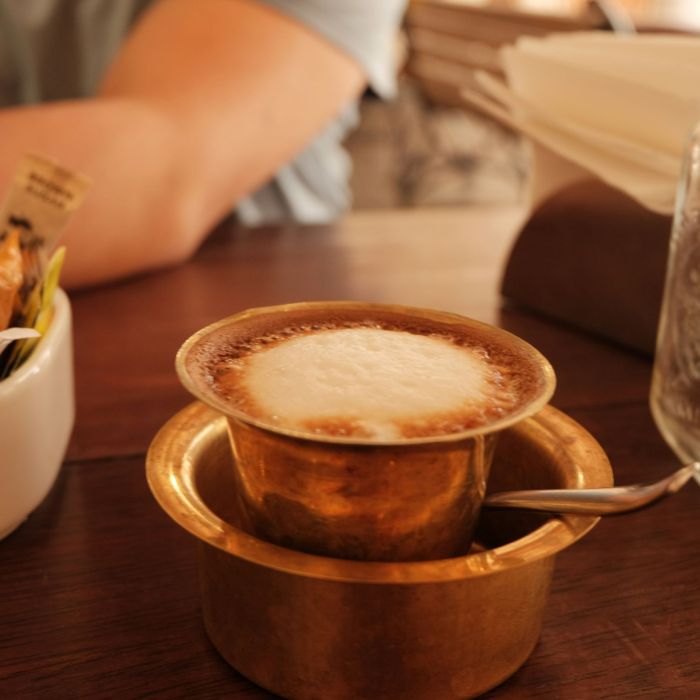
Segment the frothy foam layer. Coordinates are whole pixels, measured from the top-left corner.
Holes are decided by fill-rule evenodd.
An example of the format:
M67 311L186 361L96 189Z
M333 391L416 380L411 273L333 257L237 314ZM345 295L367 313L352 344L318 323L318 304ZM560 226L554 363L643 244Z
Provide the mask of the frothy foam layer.
M263 338L240 355L218 365L214 384L218 392L253 417L276 426L318 434L359 437L380 440L446 434L484 425L515 409L519 399L505 378L502 369L493 365L485 349L461 344L444 336L373 327L351 327L330 329L308 330L287 337Z

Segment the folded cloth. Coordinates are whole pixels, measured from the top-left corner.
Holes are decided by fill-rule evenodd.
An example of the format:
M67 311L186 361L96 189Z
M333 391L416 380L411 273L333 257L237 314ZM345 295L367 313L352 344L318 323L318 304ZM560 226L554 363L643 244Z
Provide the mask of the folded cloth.
M619 35L606 32L582 32L523 38L500 50L506 83L482 72L477 78L484 95L465 91L465 98L580 168L625 193L651 211L670 215L673 210L682 157L688 135L700 118L700 38L677 35Z

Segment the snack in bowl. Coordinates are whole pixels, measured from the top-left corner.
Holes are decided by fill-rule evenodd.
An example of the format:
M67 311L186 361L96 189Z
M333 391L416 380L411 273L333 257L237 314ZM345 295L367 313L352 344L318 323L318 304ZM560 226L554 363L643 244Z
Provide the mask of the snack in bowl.
M7 328L13 313L15 305L15 301L23 280L22 257L19 242L19 230L13 227L0 242L0 332Z
M58 286L65 250L55 246L72 213L81 205L90 183L84 176L72 172L40 156L28 154L21 161L0 212L0 332L10 325L19 328L33 328L41 335L47 330L53 311L53 295ZM28 358L36 343L36 337L27 337L18 340L0 353L0 380L9 376Z
M22 161L0 213L0 485L0 539L12 532L39 504L54 483L64 456L74 421L71 313L68 297L58 288L65 248L54 249L71 213L82 203L89 182L85 178L37 156L26 156Z

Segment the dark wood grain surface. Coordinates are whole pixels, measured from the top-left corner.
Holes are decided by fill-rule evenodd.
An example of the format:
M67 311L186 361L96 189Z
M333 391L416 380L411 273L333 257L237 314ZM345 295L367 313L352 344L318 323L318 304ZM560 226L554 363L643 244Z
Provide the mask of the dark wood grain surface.
M194 541L161 511L148 491L144 476L144 453L157 428L190 400L177 381L172 364L178 345L198 327L247 307L307 299L359 299L440 307L499 324L533 342L551 359L560 380L554 402L591 431L607 451L619 483L657 478L677 466L674 458L658 436L647 409L650 361L556 324L501 307L497 293L500 268L521 216L516 209L469 209L358 213L336 227L292 227L243 232L233 224L222 225L190 263L172 270L73 295L76 352L77 422L67 458L51 494L18 530L0 543L0 698L25 699L104 698L269 698L223 662L207 639L200 618ZM559 556L541 640L525 667L486 697L594 700L601 698L700 698L700 492L692 486L648 511L603 521L587 537Z

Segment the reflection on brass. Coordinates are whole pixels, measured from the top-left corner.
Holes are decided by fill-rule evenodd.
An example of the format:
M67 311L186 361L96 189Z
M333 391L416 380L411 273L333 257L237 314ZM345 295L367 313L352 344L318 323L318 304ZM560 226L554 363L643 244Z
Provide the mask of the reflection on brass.
M410 561L439 559L467 553L486 488L492 454L499 431L540 410L554 392L554 373L545 358L530 345L506 332L451 313L409 307L347 302L315 302L249 310L205 328L187 341L178 354L177 367L181 380L195 396L227 415L235 463L235 488L246 530L268 541L305 552L348 559L372 561ZM362 438L320 436L311 440L292 430L266 427L232 407L209 389L210 383L197 378L198 349L220 343L223 328L296 323L310 325L330 315L355 320L394 318L408 324L474 333L497 346L506 347L531 377L528 398L517 411L483 428L430 437L401 439L381 445Z
M244 675L275 694L300 700L453 700L475 696L500 683L524 663L537 641L556 554L573 543L593 527L598 518L575 516L548 518L539 514L495 511L482 514L477 534L484 547L470 555L434 561L404 562L349 561L312 555L270 544L242 530L224 418L197 402L173 417L155 437L147 458L147 474L151 490L167 514L199 540L203 614L208 635L223 657ZM606 487L613 483L609 463L601 448L581 426L549 406L536 415L505 431L495 451L489 489Z
M240 500L245 529L268 541L310 553L369 561L400 561L443 558L466 553L471 542L480 504L483 499L495 435L479 436L454 442L403 446L332 445L287 437L232 419L229 426L237 465L235 491Z

